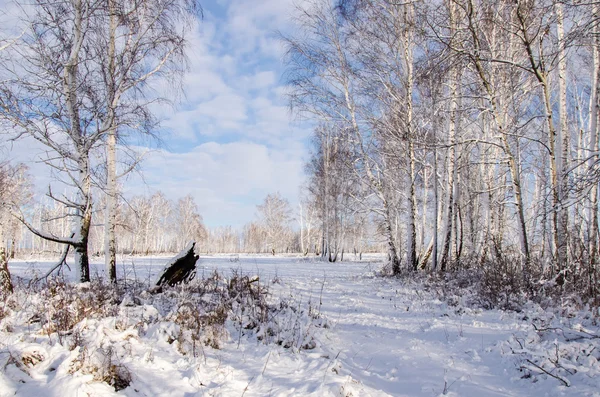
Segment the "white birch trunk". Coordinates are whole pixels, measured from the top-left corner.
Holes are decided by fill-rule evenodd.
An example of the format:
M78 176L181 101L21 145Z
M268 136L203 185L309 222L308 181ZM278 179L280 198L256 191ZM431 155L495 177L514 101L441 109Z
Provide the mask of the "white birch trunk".
M408 268L416 271L418 265L416 251L416 220L417 204L415 184L416 174L416 160L414 142L415 138L413 128L413 102L412 98L413 92L413 54L414 38L411 29L414 19L414 3L405 4L404 22L407 26L404 35L404 59L406 71L406 116L407 120L406 125L407 129L409 160L409 195L408 199L409 209L409 217L407 229L407 250Z
M591 153L588 163L590 170L598 161L598 120L600 116L600 38L597 26L595 29L595 38L592 50L593 59L592 78L592 89L589 108L590 115L589 122L589 150ZM598 182L594 181L591 188L588 215L591 223L589 233L589 252L590 258L589 263L589 278L590 292L591 296L597 296L597 291L595 291L598 250L598 234L599 230L598 209ZM600 5L593 5L593 12L596 17L599 13L600 9Z
M450 73L449 87L450 101L450 118L448 130L448 143L449 147L446 161L447 165L447 200L445 204L445 208L446 214L444 224L442 253L440 261L440 270L443 272L447 270L447 266L449 261L450 249L452 238L452 226L454 203L455 152L456 134L456 116L458 105L458 81L460 76L460 72L456 66ZM449 1L448 4L450 31L451 35L455 34L456 26L456 13L454 1Z
M569 187L567 174L569 167L570 137L567 121L568 117L567 108L567 68L566 47L564 29L564 15L563 4L556 2L555 9L557 20L557 31L559 50L558 76L559 92L559 128L557 134L557 146L560 147L560 161L558 165L559 179L558 191L561 205L558 209L558 233L562 234L559 239L560 245L560 250L558 255L559 267L564 268L568 259L568 210L565 205L567 201Z
M116 283L117 279L116 274L116 239L115 235L116 219L116 206L117 194L116 171L116 150L117 132L114 107L116 94L115 89L115 55L117 20L115 5L115 0L109 0L109 16L108 69L108 85L107 89L109 116L108 122L110 126L108 132L106 146L107 165L105 231L105 265L108 273L109 279L112 283Z

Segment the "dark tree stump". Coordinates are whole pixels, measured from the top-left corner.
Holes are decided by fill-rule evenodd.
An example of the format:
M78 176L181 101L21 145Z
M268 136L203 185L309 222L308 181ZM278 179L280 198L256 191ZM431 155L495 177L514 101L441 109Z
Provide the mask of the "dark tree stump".
M165 285L173 286L182 283L187 283L195 277L196 263L199 258L199 256L194 253L195 242L190 242L186 248L170 260L167 263L157 279L154 290L156 292L160 292Z

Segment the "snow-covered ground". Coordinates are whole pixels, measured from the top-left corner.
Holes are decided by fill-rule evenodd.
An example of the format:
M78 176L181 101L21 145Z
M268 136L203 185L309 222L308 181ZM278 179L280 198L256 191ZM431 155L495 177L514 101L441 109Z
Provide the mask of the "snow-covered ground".
M200 343L198 354L187 354L175 340L177 330L152 299L143 294L123 300L116 313L110 313L104 318L82 320L65 339L77 337L88 342L71 350L59 337L42 332L38 323L27 318L28 307L40 307L41 294L26 294L21 287L21 306L4 310L8 314L0 323L0 395L45 396L125 395L132 396L436 396L600 396L600 377L598 329L583 313L568 312L562 317L533 305L522 313L478 309L469 305L464 297L453 297L451 306L441 298L442 292L426 283L375 276L380 265L375 258L359 262L325 263L306 258L245 256L200 257L198 278L209 277L214 269L225 275L236 272L259 277L261 283L270 290L272 302L287 301L291 310L277 312L277 316L292 316L279 322L296 330L288 336L293 343L266 343L256 334L243 332L231 321L218 337L221 343ZM143 281L152 281L167 260L163 258L122 259L120 275ZM96 365L105 368L107 359L114 371L125 371L130 385L117 392L84 367ZM9 263L13 276L28 278L44 273L51 262L14 262ZM102 264L94 264L92 274L102 274ZM547 333L537 332L533 324L547 328Z

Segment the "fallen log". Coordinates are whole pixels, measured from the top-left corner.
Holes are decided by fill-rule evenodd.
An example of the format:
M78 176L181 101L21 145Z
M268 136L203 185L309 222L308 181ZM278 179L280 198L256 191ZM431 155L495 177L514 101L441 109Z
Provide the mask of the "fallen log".
M182 283L187 283L195 278L196 270L196 263L200 256L194 253L195 242L190 242L186 248L168 262L158 277L152 292L160 292L165 285L173 286Z

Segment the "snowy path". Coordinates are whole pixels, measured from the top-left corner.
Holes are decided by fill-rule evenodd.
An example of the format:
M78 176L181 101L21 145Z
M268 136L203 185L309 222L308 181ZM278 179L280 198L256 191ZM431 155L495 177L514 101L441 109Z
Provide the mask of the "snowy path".
M359 391L358 395L391 396L434 396L442 394L472 396L520 396L529 394L523 388L527 383L513 384L504 366L513 364L500 362L500 356L489 352L489 347L498 341L507 339L520 326L513 316L494 311L475 311L462 309L460 313L431 297L429 293L405 288L396 280L363 277L365 264L348 263L333 265L340 270L332 271L332 265L313 263L307 268L300 268L283 279L294 278L291 290L310 298L313 303L324 302L321 311L331 322L331 326L322 337L321 343L331 357L338 357L332 366L339 375L346 376L347 389Z
M309 303L328 320L329 327L315 330L318 348L295 353L275 345L265 345L251 340L245 341L233 333L220 350L206 349L203 357L196 359L181 356L168 344L152 346L154 359L150 365L135 357L147 356L148 344L153 340L140 339L138 352L128 365L136 375L135 386L121 391L119 395L222 396L440 396L471 396L590 395L573 388L564 388L552 379L537 383L520 379L514 355L501 356L497 343L530 326L519 314L492 310L472 310L461 306L451 307L436 298L432 292L415 290L414 286L404 286L400 280L373 277L377 264L352 262L331 264L295 258L263 257L242 257L233 261L228 257L202 257L199 273L209 274L215 268L224 273L232 269L259 275L264 282L276 277L281 281L271 287L275 296L292 297L306 307ZM135 259L136 274L140 278L152 278L161 267L165 259ZM47 263L12 263L13 272L22 275L35 271L42 272ZM20 391L48 388L42 383Z
M277 275L283 282L282 295L291 294L313 304L330 322L330 327L318 336L323 350L332 361L316 367L297 369L301 372L321 371L322 383L333 382L327 389L335 395L410 396L435 396L443 394L461 396L523 396L535 394L541 389L526 381L510 380L516 376L515 365L492 348L498 341L507 339L515 332L528 326L517 314L449 307L427 292L405 287L399 281L367 276L376 268L375 264L347 262L334 264L288 259L261 258L260 263L250 258L242 258L240 263L244 271L258 272L268 276ZM324 392L323 388L315 387L315 395ZM555 395L563 394L556 387L551 387ZM208 258L204 265L211 267ZM340 387L340 394L333 392Z
M324 299L328 303L323 312L336 321L328 334L326 346L339 351L341 373L346 374L370 389L374 395L413 396L434 396L442 393L477 396L512 396L523 395L521 390L511 388L509 379L497 362L500 357L488 357L485 350L498 340L508 338L516 325L511 321L504 324L498 313L456 315L442 303L425 299L414 291L404 289L392 281L376 279L342 280L329 286ZM351 287L358 282L359 286Z

